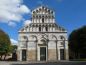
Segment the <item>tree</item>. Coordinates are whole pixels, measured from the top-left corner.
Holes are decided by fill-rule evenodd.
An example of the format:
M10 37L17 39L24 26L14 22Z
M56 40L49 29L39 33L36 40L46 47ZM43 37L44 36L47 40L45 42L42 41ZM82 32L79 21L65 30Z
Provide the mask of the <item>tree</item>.
M12 60L15 61L17 60L17 56L16 52L17 48L17 45L12 45Z
M83 58L86 58L86 26L84 26L80 28L75 30L69 35L69 40L68 38L69 42L69 49L73 52L75 53L75 58L79 58L77 59L85 57ZM82 56L83 56L84 57L82 57Z
M17 45L11 45L11 51L12 53L16 53L17 47Z
M0 29L0 54L1 58L0 56L1 60L3 55L4 55L4 60L6 56L10 51L11 44L9 36L4 32Z

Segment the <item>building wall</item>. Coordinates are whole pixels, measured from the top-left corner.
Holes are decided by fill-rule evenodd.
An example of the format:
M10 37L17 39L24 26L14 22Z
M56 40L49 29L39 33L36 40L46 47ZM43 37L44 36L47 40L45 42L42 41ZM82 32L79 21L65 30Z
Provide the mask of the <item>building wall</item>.
M36 50L28 50L27 57L28 61L36 61Z
M65 43L64 43L65 44L65 53L67 53L65 54L65 59L67 59L68 60L68 42L66 38L66 34L65 33L59 33L59 34L55 33L54 34L50 33L48 34L47 32L46 35L48 35L48 39L50 40L48 41L47 45L48 45L48 51L47 51L47 54L48 54L47 59L48 61L51 61L52 60L53 61L53 60L60 60L60 49L64 49L64 46L61 45L61 42L63 42L63 40L62 39L60 39L60 36L64 36L66 40L65 40ZM28 61L36 61L36 60L40 60L38 56L41 56L39 54L37 55L37 52L39 52L39 50L38 50L39 48L36 47L39 47L38 44L41 43L40 40L41 39L41 35L40 35L41 33L40 34L36 34L37 33L29 34L30 35L26 34L28 36L28 40L29 40L27 43L28 44L27 47L28 47L28 52L27 55L28 56L27 59ZM36 36L37 37L38 42L37 43L35 38L32 38L30 36L34 35L33 36ZM57 40L57 42L55 41L56 40L55 37L52 36L55 35L57 37L58 40ZM20 36L24 36L25 34L21 34ZM56 48L56 43L57 43L57 48ZM22 46L20 42L20 46ZM23 40L22 37L21 40ZM22 50L23 48L20 49ZM36 49L38 49L36 50ZM56 49L58 49L56 50ZM56 51L58 51L56 52ZM19 56L20 56L20 55Z

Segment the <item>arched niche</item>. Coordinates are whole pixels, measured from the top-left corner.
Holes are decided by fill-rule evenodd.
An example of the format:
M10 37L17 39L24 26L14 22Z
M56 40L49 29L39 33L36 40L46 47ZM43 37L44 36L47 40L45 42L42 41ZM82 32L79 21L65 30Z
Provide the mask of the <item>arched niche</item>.
M29 41L35 41L36 43L37 39L37 36L33 35L29 36Z

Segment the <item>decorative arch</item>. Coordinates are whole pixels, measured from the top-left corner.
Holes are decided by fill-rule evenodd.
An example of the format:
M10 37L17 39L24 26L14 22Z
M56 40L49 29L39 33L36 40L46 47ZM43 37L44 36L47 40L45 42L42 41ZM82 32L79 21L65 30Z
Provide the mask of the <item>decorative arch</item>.
M22 36L24 40L24 41L28 42L28 37L26 36Z
M64 54L62 55L64 56L59 58L63 60L65 59L64 55L67 53L65 53L66 49L65 47L66 41L65 43L66 39L65 36L61 35L59 36L61 41L62 41L61 44L63 47L64 48L59 50L62 52L62 49Z
M48 35L44 33L43 32L42 37L43 37L47 39L48 39Z
M37 36L33 35L31 35L34 39L35 42L37 42Z
M45 37L41 37L40 42L41 40L42 44L46 44L47 40Z
M57 37L54 35L52 35L52 39L56 39L53 41L57 42Z
M59 36L61 40L65 40L65 37L62 35Z

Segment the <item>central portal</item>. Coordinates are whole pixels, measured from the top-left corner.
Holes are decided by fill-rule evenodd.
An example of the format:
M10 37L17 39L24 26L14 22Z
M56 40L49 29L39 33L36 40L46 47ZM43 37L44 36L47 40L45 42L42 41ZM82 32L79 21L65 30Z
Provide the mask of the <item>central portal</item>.
M46 61L46 47L40 47L40 61Z

